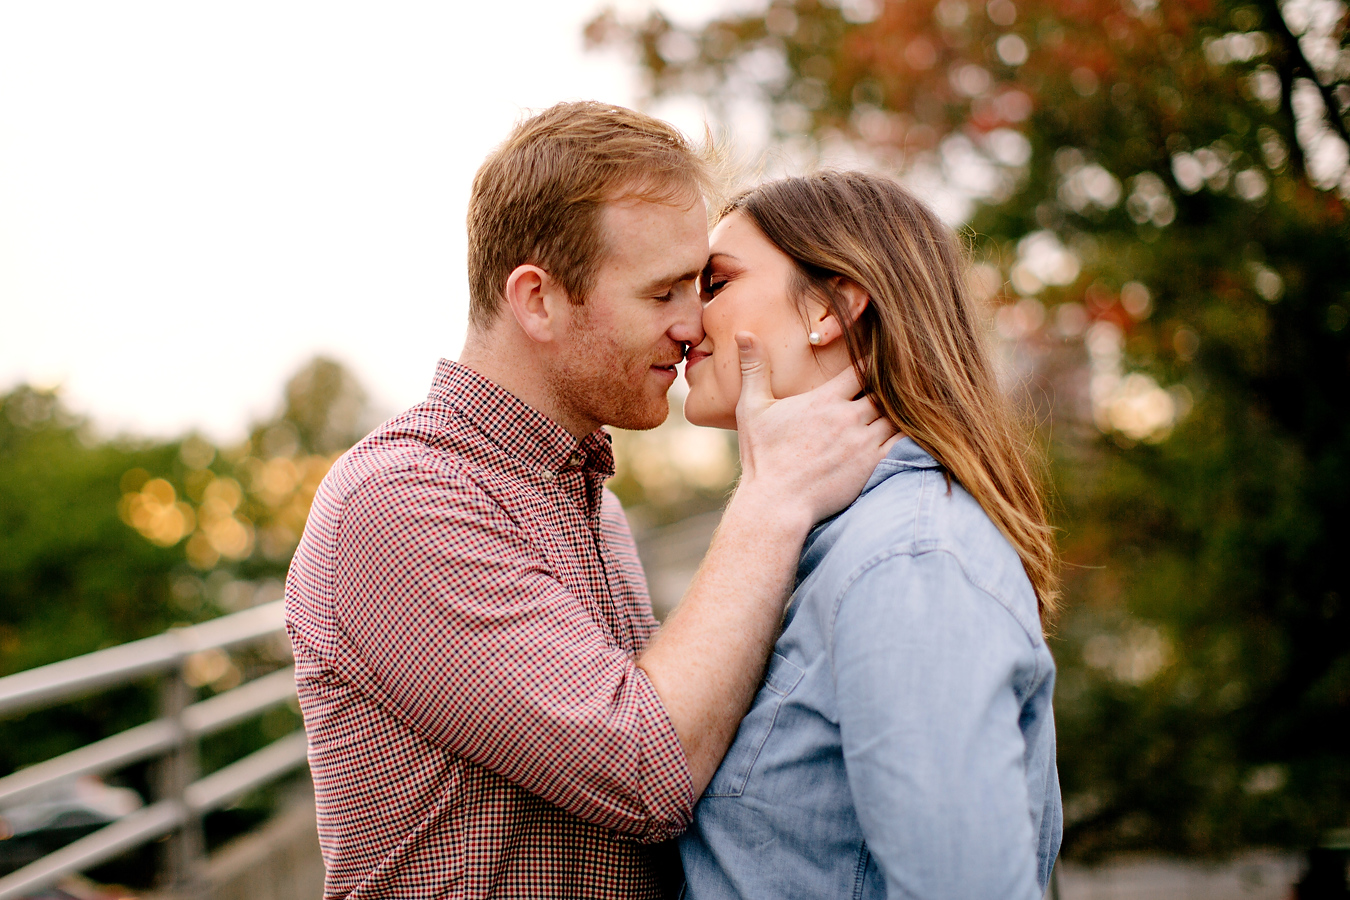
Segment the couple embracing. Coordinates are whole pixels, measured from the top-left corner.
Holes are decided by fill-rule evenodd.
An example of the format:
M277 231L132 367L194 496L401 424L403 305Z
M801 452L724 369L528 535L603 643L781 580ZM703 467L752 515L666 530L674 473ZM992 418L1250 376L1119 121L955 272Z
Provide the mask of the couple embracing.
M1056 599L1055 551L1023 436L996 383L979 308L967 294L961 245L924 205L887 177L845 171L770 182L732 199L708 233L708 165L670 125L618 106L563 103L519 124L475 177L468 219L471 327L459 362L442 360L426 401L384 424L337 461L318 492L288 579L286 611L314 778L328 898L653 898L679 891L687 898L1040 898L1059 847L1061 818L1051 701L1055 669L1041 632ZM691 423L738 430L743 473L703 564L676 611L658 629L623 509L603 484L614 472L607 425L642 430L661 424L682 361Z

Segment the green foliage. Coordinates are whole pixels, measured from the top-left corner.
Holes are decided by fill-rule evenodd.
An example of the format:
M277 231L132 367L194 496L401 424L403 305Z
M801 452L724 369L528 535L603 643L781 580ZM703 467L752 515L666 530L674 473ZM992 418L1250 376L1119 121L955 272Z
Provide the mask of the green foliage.
M0 674L6 674L157 633L185 617L173 607L166 574L176 561L172 552L148 543L118 519L119 482L125 472L136 467L166 468L176 453L175 446L90 442L86 425L63 411L55 394L21 387L0 398ZM133 688L0 725L0 773L43 759L148 719L154 704L149 692Z
M163 631L176 620L163 574L172 564L174 555L143 540L118 519L119 481L132 468L168 469L177 451L174 445L89 444L84 424L66 414L53 394L22 387L0 398L0 625L0 672L6 673Z
M198 622L280 595L280 586L316 487L336 455L358 438L366 416L364 393L351 375L336 362L316 358L288 383L282 412L257 426L244 444L219 449L197 435L161 442L97 438L87 423L65 411L56 393L21 386L0 397L0 676L160 633L172 626ZM152 719L159 703L153 680L0 722L0 775ZM213 770L298 726L298 713L283 707L204 742L201 751L203 772ZM205 654L188 667L202 697L276 668L285 656L274 647L262 646L230 656ZM125 780L145 792L148 774L143 765L123 774Z
M969 224L977 282L989 297L1011 356L1045 408L1069 605L1053 639L1060 672L1057 706L1069 856L1137 848L1207 856L1254 844L1308 845L1320 830L1350 824L1350 732L1334 723L1350 721L1350 581L1342 554L1350 540L1350 275L1349 176L1341 156L1350 86L1345 9L1322 1L1148 3L1143 0L918 0L840 3L780 0L761 13L729 16L683 31L657 13L634 23L604 12L587 27L589 41L634 49L653 96L697 92L719 103L752 89L767 106L780 139L854 148L874 164L909 175L937 172L975 201Z

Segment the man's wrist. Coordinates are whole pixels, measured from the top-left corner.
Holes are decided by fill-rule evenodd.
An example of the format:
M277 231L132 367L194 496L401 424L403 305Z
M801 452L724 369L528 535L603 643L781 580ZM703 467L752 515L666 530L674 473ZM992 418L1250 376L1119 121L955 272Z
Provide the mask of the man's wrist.
M795 544L798 549L815 522L813 514L807 505L796 497L785 496L783 491L759 481L741 482L723 514L723 521L729 525L739 521L753 522L756 532L769 539L778 538Z

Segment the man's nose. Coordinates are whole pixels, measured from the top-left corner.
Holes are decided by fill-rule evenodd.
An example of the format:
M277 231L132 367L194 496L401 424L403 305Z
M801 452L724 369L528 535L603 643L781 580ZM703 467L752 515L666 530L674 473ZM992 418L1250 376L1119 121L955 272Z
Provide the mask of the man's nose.
M702 343L704 336L702 320L703 307L696 284L689 289L680 291L677 299L670 301L678 305L675 311L675 320L668 332L670 338L678 342L684 342L692 347Z

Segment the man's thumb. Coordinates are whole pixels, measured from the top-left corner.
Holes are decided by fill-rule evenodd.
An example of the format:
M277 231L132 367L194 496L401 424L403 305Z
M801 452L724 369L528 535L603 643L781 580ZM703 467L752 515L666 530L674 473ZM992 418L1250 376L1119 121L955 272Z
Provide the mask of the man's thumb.
M773 400L770 384L770 373L769 364L762 347L756 336L748 332L739 332L734 336L738 347L742 381L740 397L740 404L753 410L770 404Z

